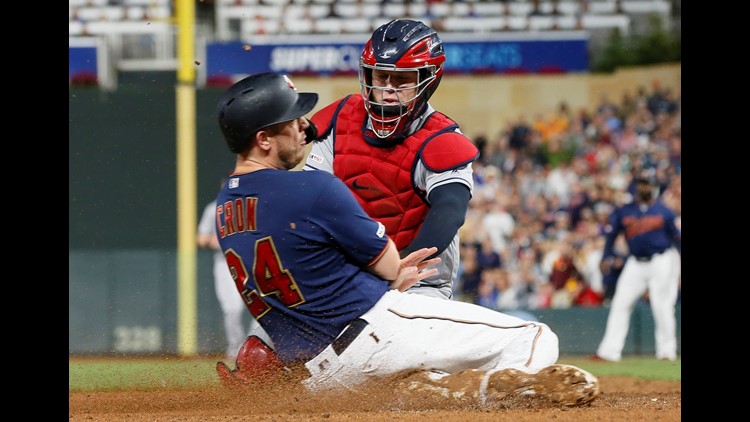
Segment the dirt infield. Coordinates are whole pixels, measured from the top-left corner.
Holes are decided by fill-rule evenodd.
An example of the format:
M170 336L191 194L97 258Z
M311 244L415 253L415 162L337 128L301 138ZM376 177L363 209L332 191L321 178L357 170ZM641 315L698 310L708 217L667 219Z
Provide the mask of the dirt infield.
M625 377L599 377L601 384L601 395L590 404L582 407L564 407L530 397L518 397L480 408L453 403L437 397L408 398L393 392L374 389L363 395L343 395L336 397L311 397L294 384L253 390L236 390L219 387L207 389L115 392L69 392L69 421L238 421L242 420L265 421L390 421L512 421L516 422L539 421L681 421L681 382L644 380Z

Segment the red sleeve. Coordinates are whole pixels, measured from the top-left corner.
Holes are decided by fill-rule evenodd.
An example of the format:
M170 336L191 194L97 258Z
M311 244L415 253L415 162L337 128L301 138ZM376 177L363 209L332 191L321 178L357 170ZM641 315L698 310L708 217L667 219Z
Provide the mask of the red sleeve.
M453 132L448 132L437 136L427 142L422 151L422 159L427 169L436 172L442 172L464 166L476 160L479 156L479 151L475 145L465 136L459 133Z
M326 137L331 130L333 119L339 108L348 97L345 97L334 102L321 109L313 115L310 119L315 125L318 131L318 139Z

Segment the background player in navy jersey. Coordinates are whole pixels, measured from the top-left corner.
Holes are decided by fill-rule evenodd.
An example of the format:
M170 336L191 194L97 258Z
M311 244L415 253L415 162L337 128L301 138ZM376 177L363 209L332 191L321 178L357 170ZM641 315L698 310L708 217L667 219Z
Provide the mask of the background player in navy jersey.
M313 391L342 388L354 394L365 381L396 378L396 385L409 386L434 394L435 388L446 389L452 396L479 402L520 394L534 394L568 405L589 403L600 393L597 378L575 366L555 364L559 353L557 336L543 323L522 320L474 304L403 292L421 279L434 275L440 258L429 258L437 248L421 248L402 258L382 223L369 217L341 179L322 171L291 171L304 157L309 122L303 117L317 103L317 94L297 92L289 77L268 72L246 77L229 88L218 100L218 121L230 150L237 155L235 168L217 197L216 222L219 241L236 286L247 307L273 341L279 365L304 370L303 385ZM223 379L238 381L248 380L218 363L216 367Z
M613 249L617 236L624 235L630 253L621 272L611 304L604 335L594 358L612 361L620 361L630 323L630 318L635 305L647 292L654 319L656 354L657 359L675 360L677 351L675 310L681 269L679 252L681 235L675 224L675 213L657 198L659 188L649 177L638 177L635 182L635 197L633 201L615 210L611 215L601 264L603 272L611 266L615 256Z
M441 259L437 274L418 283L409 292L450 299L459 264L459 229L463 225L473 189L472 163L479 155L477 147L461 132L457 123L432 107L428 101L437 89L443 76L446 57L442 42L435 30L417 20L397 19L378 27L365 45L361 55L359 69L360 94L349 95L335 101L315 113L311 119L320 135L312 146L303 170L324 170L343 180L369 215L383 224L403 256L422 247L435 246Z

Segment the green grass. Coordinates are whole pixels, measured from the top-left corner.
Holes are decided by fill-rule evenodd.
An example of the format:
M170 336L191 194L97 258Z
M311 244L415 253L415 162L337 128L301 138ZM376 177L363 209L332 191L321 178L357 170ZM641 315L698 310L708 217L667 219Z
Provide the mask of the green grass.
M679 358L674 362L658 360L654 357L628 356L623 358L620 362L601 362L591 361L588 357L572 356L561 356L558 360L559 363L569 364L577 366L598 376L628 376L645 379L660 380L681 381L681 359Z
M127 359L103 358L69 359L69 391L105 391L128 390L179 389L195 387L206 387L219 385L219 380L215 370L217 359L202 358L192 359L184 359L164 357Z
M175 389L218 386L219 380L215 370L216 358L181 359L174 357L156 357L132 359L100 358L69 358L69 391L105 391ZM558 362L577 366L599 376L629 376L646 379L681 381L681 359L675 362L661 361L651 357L626 357L620 362L616 363L591 361L584 357L574 356L561 356Z

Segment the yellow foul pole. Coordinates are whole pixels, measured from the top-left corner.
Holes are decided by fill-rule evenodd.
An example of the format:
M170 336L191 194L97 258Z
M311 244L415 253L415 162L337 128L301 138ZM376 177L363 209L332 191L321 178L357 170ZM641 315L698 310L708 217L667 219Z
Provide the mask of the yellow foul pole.
M178 353L183 356L191 356L197 354L197 247L196 240L197 214L196 151L195 102L195 46L194 39L195 5L194 0L177 0L175 4L178 35L177 53L178 57L176 96L176 121L177 193L177 263Z

